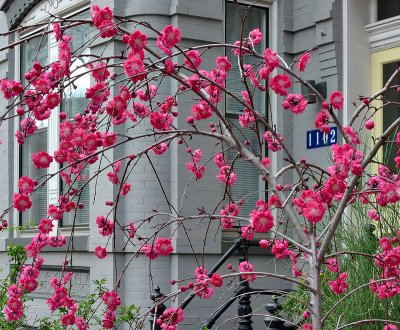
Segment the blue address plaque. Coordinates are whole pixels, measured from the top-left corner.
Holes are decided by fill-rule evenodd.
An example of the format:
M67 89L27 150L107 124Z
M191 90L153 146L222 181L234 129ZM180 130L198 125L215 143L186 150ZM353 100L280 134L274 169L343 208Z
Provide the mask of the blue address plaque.
M318 129L314 130L307 131L307 142L306 140L307 149L311 149L329 146L335 144L337 144L337 128L335 125L334 127L330 127L330 131L329 134L327 134L319 130Z

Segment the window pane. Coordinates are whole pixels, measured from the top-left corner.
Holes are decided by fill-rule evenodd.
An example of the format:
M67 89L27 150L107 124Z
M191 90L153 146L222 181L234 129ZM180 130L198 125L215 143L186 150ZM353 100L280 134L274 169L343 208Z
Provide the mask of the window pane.
M23 78L24 74L29 71L32 67L35 61L41 62L42 66L48 65L48 35L42 35L44 36L37 37L27 42L22 44L21 49L21 78Z
M65 33L72 36L71 52L75 52L75 55L80 55L82 56L73 58L70 69L71 71L71 77L80 77L75 79L73 84L70 84L64 89L61 106L61 110L67 113L70 118L79 113L83 113L90 101L85 96L86 91L90 86L90 74L86 74L87 70L85 63L89 62L89 57L84 55L90 55L88 44L90 31L88 30L86 25L82 25L67 29ZM72 199L76 203L83 203L85 207L69 213L64 214L62 222L63 226L72 226L75 220L75 225L89 224L89 207L90 201L89 190L89 185L86 185L83 189L79 199L79 194ZM80 191L89 178L89 169L87 165L79 175L72 175L73 184L72 188ZM70 18L73 19L89 19L89 11L85 11ZM67 193L69 186L63 185L63 194Z
M233 165L233 169L237 176L237 182L229 189L230 196L235 203L243 198L243 203L240 207L240 216L247 217L255 207L257 201L262 194L259 190L264 189L265 184L260 184L260 180L258 171L244 159L236 159ZM230 97L226 96L225 100L226 112L227 116L232 124L233 131L241 141L249 140L256 153L259 153L256 133L251 128L242 128L239 123L237 115L244 112L244 106ZM260 27L264 40L254 47L257 52L262 53L267 45L268 8L253 7L248 10L246 20L244 24L242 37L246 38L251 30ZM240 38L242 31L242 25L237 6L231 2L226 2L225 21L225 41L232 44ZM240 92L245 89L240 77L240 72L236 55L232 54L227 49L226 53L232 64L232 68L227 75L227 88L232 91L241 98ZM254 90L254 106L256 111L265 114L266 102L266 96L257 89L251 89ZM251 64L256 72L258 68L258 60L250 56L244 56L244 64ZM237 154L235 150L228 150L226 154L227 161L231 164ZM241 15L244 16L248 7L240 4L239 8Z
M47 151L47 120L43 121L37 121L37 125L40 129L32 135L26 137L25 143L21 146L21 169L20 167L21 176L28 176L33 179L38 179L47 174L47 169L36 169L31 161L32 154L42 151ZM35 61L41 62L42 66L48 65L48 35L44 35L35 38L21 45L21 79L26 72L30 71ZM47 182L44 186L30 196L32 203L31 209L21 213L21 217L22 225L37 225L41 219L47 217ZM39 182L40 183L46 178L42 178Z
M230 195L234 203L237 202L243 198L243 203L240 207L240 216L244 217L248 217L251 212L255 207L255 205L260 196L260 186L265 186L260 184L259 174L255 167L245 160L241 158L235 160L233 166L233 170L237 175L237 180L230 190ZM249 140L256 150L258 149L258 145L256 133L253 130L241 128L238 120L230 120L237 126L232 127L233 131L242 141ZM230 165L238 153L234 149L229 149L225 155Z
M400 117L400 110L398 104L389 104L384 107L383 112L383 130L386 130L394 121ZM396 143L389 143L384 145L383 151L384 155L384 161L388 166L394 170L396 169L396 163L394 159L397 155L397 151L398 149ZM400 64L400 62L392 62L394 63L384 64L383 67L383 81L386 82L398 67ZM396 89L391 89L385 93L385 99L389 100L392 102L400 102L400 96ZM390 135L389 140L393 142L398 132L398 128L395 132ZM398 76L394 79L393 84L396 85L400 84L400 79Z
M266 8L252 7L247 12L246 20L243 27L243 38L246 38L253 29L260 28L261 32L263 33L264 41L257 45L255 45L255 50L259 53L263 53L267 42L267 31L264 30L267 25L268 10ZM230 2L226 2L225 39L226 43L233 44L235 41L240 40L242 29L242 25L237 6ZM245 88L241 80L237 57L227 49L227 54L232 64L232 68L227 74L227 88L231 91L240 96L240 92ZM265 94L256 89L254 92L254 108L259 112L265 114ZM242 105L230 97L226 95L226 113L242 113L244 109ZM259 61L254 56L244 56L244 64L249 64L253 66L254 71L257 71ZM243 18L248 7L240 4L239 9Z
M378 21L400 15L400 1L398 0L378 0L378 14L377 12Z
M62 224L64 226L72 226L75 220L75 225L89 224L89 216L90 194L89 184L85 185L83 189L82 188L89 178L89 168L90 167L86 166L79 175L73 175L72 178L73 184L73 188L79 191L76 196L72 200L76 203L80 203L84 204L84 209L78 209L69 213L65 213L63 217ZM66 194L68 191L68 186L64 184L63 190L63 194ZM81 189L82 193L80 194Z
M33 179L40 179L39 184L44 180L43 176L47 174L47 169L37 169L33 164L31 158L34 153L47 150L47 128L36 131L36 133L27 137L25 142L22 146L21 169L21 176L28 176ZM47 217L47 182L44 186L30 196L32 203L32 208L22 213L22 225L32 224L37 225L40 219Z
M75 79L73 84L67 81L68 86L64 90L62 101L62 111L66 112L71 117L79 113L82 113L86 108L89 101L85 97L86 89L90 87L90 74L85 74L87 71L85 64L89 61L89 57L83 55L89 55L90 53L86 43L89 41L89 32L86 25L78 26L66 30L65 34L72 36L71 47L71 52L76 52L75 54L83 56L78 58L74 58L71 64L71 78L81 76L80 78ZM89 11L85 11L70 18L72 19L89 19Z

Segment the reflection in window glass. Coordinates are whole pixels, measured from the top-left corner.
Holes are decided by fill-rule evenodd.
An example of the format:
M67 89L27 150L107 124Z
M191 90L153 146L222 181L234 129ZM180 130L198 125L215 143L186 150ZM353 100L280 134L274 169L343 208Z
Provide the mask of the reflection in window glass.
M21 146L21 160L20 175L29 177L33 179L40 179L39 184L46 179L47 169L36 169L31 161L32 154L42 151L47 151L47 120L42 121L37 121L37 125L40 129L32 135L26 137L25 143ZM43 35L27 41L21 45L21 79L26 72L30 71L35 61L39 61L44 66L48 65L49 50L48 35ZM21 219L22 225L37 225L42 218L46 218L47 208L47 183L30 196L32 203L32 207L21 214Z
M252 30L256 28L260 28L265 40L259 44L255 46L255 50L259 53L263 53L263 49L265 49L267 41L266 39L267 33L263 27L265 27L267 23L267 9L252 6L248 11L246 20L243 27L243 38L247 37ZM242 31L242 26L239 14L238 13L238 8L234 3L226 2L225 23L225 42L231 44L240 39ZM238 65L237 56L228 50L227 53L229 59L232 64L232 68L227 74L226 84L228 89L239 96L244 86L241 80ZM254 108L261 113L265 113L265 94L256 89L254 92ZM243 113L244 110L242 105L227 95L226 98L226 113ZM251 64L256 72L257 69L258 61L259 60L252 56L244 56L244 64ZM244 16L248 7L244 5L238 5L242 16Z
M86 91L90 86L90 74L86 74L87 70L85 63L89 61L89 56L81 56L83 57L73 58L70 69L71 73L71 78L77 77L71 85L67 80L67 86L64 90L62 97L61 110L67 113L68 117L72 117L79 113L83 112L89 104L89 100L85 96ZM89 169L87 165L80 173L71 177L74 189L82 192L79 199L79 193L72 199L76 203L83 203L85 207L74 212L67 213L63 215L62 224L65 226L77 225L86 224L89 222L90 189L89 185L85 185L90 176ZM86 25L81 25L66 30L66 34L72 36L71 51L81 55L90 55L88 44L90 35ZM89 11L85 11L70 18L73 19L89 19ZM65 195L68 191L69 187L63 184L62 190Z
M383 130L385 130L396 120L400 117L400 111L399 106L400 98L399 94L396 89L391 89L385 93L385 99L390 100L397 103L395 104L389 104L384 107L383 112ZM396 163L394 159L397 155L397 147L395 143L389 143L384 145L383 150L384 156L383 160L388 166L394 170L396 170ZM394 63L383 64L383 81L386 82L399 66L400 62L392 62ZM388 140L393 142L398 132L398 128L394 133L391 134ZM400 80L398 76L394 79L393 84L396 85L400 84Z
M254 6L249 9L244 5L237 6L231 2L226 2L225 13L225 42L231 44L240 39L241 35L246 38L253 29L259 28L263 35L264 39L260 44L255 45L255 50L261 54L266 47L268 42L267 37L268 33L266 29L268 25L268 9ZM233 170L237 175L237 181L229 190L230 197L235 203L242 199L244 200L240 208L240 215L244 217L248 217L261 195L259 191L264 189L265 185L260 183L259 175L258 171L245 160L240 158L235 160L233 164ZM225 112L232 125L233 132L238 136L241 141L248 140L254 148L256 153L258 153L258 139L253 129L241 127L238 118L238 114L243 114L244 110L243 105L227 95L225 98ZM226 84L228 89L232 91L241 98L240 92L245 89L244 85L241 79L236 55L227 50L227 55L232 65L231 69L227 74ZM249 84L251 89L254 93L253 101L255 110L265 115L266 101L265 94L254 88ZM258 68L258 60L250 56L244 56L244 64L251 64L256 72ZM226 157L229 164L231 165L237 154L237 151L229 149L226 153ZM243 17L248 9L242 33L242 24L238 11L238 7Z
M47 150L47 128L37 130L34 134L27 137L25 142L22 146L21 169L21 176L28 176L39 181L39 184L45 180L45 176L47 173L47 169L37 169L32 162L32 154L42 151ZM42 218L46 218L47 208L47 183L31 195L30 198L32 202L32 208L22 213L22 225L37 225Z
M396 0L378 0L377 5L378 5L377 9L377 17L378 21L390 18L396 16L400 15L400 1Z
M35 38L26 42L22 44L21 49L21 78L27 72L31 69L35 61L39 62L44 66L48 65L49 52L48 47L48 35L44 35Z

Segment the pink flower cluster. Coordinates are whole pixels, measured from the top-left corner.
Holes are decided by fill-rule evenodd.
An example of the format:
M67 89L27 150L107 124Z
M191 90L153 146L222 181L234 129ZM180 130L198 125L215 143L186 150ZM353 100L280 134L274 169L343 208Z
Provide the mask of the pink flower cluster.
M159 255L166 256L172 254L173 250L172 241L168 238L159 237L155 240L154 245L153 245L146 243L141 246L140 251L144 253L145 255L151 259L156 259Z
M321 221L324 215L327 208L322 198L321 194L317 194L312 190L303 190L300 196L293 199L293 203L296 207L298 212L303 215L309 222L316 223Z
M348 286L348 285L346 281L348 275L347 272L345 272L339 274L336 280L329 280L328 282L329 288L330 286L331 291L337 294L342 294L347 290Z
M96 217L96 223L98 227L100 235L105 236L110 236L114 231L114 223L107 219L102 215Z
M178 308L171 307L164 311L162 315L158 318L156 322L161 328L161 329L170 330L176 330L178 329L177 325L184 320L184 313L182 309Z
M400 283L399 279L400 271L400 246L394 243L399 241L397 236L391 239L387 237L383 237L379 240L379 244L382 251L375 256L375 263L382 271L380 274L380 279L385 281L375 281L371 279L370 287L372 291L376 294L379 299L386 299L400 294Z
M156 44L162 52L166 54L167 55L172 55L172 48L176 45L181 41L181 31L177 28L171 25L168 25L158 34Z
M108 7L106 7L102 9L97 5L93 5L92 7L91 16L92 19L95 27L99 29L101 38L106 38L115 36L117 33L117 29L113 21L113 14L112 10Z
M223 284L223 280L221 276L217 273L215 273L210 277L207 270L203 267L196 267L195 272L196 283L189 283L189 287L191 287L196 294L198 296L203 298L208 299L213 295L214 291L210 284L216 287L221 287Z
M234 219L230 217L235 217L239 215L239 207L234 203L228 203L222 210L221 208L220 215L222 216L221 221L222 226L226 229L231 229L234 225Z
M239 264L239 270L242 274L241 275L244 280L250 281L254 281L256 278L256 274L251 273L254 271L254 267L251 263L247 261L244 261Z
M206 170L206 166L197 164L199 163L201 159L203 154L201 149L197 149L193 152L191 148L188 148L188 153L190 153L192 158L192 162L190 162L186 163L186 167L189 172L193 173L196 179L197 180L201 179L204 175Z
M121 301L119 295L114 291L109 291L104 293L102 297L102 301L106 304L107 308L103 316L102 325L103 328L108 329L113 329L114 327L114 322L116 318L116 314L115 312L118 307L121 303Z

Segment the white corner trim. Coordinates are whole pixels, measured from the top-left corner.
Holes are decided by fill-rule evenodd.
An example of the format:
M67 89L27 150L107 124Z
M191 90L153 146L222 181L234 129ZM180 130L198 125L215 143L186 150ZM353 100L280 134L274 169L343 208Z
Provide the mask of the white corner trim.
M370 51L374 52L400 45L400 35L399 31L400 27L400 16L396 16L391 18L374 23L366 25L365 28L369 38L370 47Z
M347 126L348 118L348 103L349 105L348 99L349 95L348 76L348 0L343 0L342 12L343 18L342 22L343 22L342 30L343 40L343 45L342 49L343 55L343 95L345 100L348 100L344 103L343 112L343 120L342 124Z

